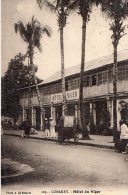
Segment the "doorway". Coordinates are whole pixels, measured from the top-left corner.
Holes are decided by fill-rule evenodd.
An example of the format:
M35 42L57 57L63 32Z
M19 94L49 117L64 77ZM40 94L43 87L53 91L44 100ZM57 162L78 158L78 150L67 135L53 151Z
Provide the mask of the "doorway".
M55 108L55 112L56 114L55 113L56 117L56 123L58 123L62 115L62 106L61 105L56 107Z
M36 108L36 129L40 129L41 121L41 117L40 108Z

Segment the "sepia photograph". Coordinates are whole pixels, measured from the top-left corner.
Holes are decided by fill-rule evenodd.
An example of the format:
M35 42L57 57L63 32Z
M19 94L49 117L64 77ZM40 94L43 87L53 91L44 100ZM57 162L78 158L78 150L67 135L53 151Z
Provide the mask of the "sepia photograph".
M6 195L117 195L128 195L128 0L1 0L1 194Z

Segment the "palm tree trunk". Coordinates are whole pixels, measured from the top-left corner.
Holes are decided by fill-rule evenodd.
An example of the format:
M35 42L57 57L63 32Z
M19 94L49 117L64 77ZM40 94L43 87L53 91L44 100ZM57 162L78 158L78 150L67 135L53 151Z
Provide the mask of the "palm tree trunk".
M36 91L39 105L41 114L42 122L42 124L41 131L43 127L44 129L43 119L44 121L44 110L42 104L40 93L38 86L37 79L35 73L35 71L33 61L33 47L29 50L31 50L30 53L30 64L32 67L32 71L33 75L36 88Z
M113 139L114 143L116 141L117 129L117 64L118 66L117 61L117 44L112 45L114 46L114 57L113 72L113 113L114 127Z
M29 82L28 89L29 92L28 97L28 122L29 120L31 124L32 119L31 121L32 108L32 104L31 93L31 84ZM28 61L28 67L29 65L29 59Z
M85 49L86 33L86 22L87 22L86 18L84 19L83 17L82 33L82 46L81 50L82 48L81 57L81 64L80 75L79 90L79 100L80 116L81 127L82 133L82 139L90 139L88 133L85 122L84 115L84 109L83 94L83 76L84 72L85 58Z
M65 81L65 75L64 60L64 47L63 32L63 27L60 27L60 42L61 56L61 74L62 86L62 90L63 104L63 109L65 110L67 108L66 103L66 96Z
M31 94L31 88L30 83L28 87L29 92L28 101L28 119L31 123L31 117L32 111L32 107Z

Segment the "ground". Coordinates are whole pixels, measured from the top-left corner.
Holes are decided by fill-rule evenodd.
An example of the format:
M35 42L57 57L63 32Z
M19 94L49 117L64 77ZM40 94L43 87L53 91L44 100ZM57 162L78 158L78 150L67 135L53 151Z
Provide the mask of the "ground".
M17 166L22 165L19 171L16 176L2 178L2 189L4 193L10 190L21 190L40 189L40 192L44 193L48 189L69 190L69 195L70 193L79 194L83 188L85 194L88 194L88 189L91 194L96 193L90 191L93 190L101 191L100 194L101 195L102 190L118 191L116 193L123 191L123 193L120 193L124 195L125 189L128 193L128 161L126 161L126 155L121 154L117 153L113 150L102 149L94 147L73 145L66 144L60 145L56 143L43 140L27 139L23 139L18 137L3 135L2 138L2 158L3 160L7 159L11 160L12 164L19 163ZM23 165L27 167L25 174L21 174ZM59 192L47 192L56 194ZM73 189L71 191L68 189Z

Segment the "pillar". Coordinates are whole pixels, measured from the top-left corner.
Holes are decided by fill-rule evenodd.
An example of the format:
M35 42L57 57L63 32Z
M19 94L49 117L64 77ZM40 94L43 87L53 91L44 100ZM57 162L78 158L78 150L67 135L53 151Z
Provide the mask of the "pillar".
M32 111L31 113L31 117L32 127L34 124L34 110L32 106L32 110L31 108Z
M114 126L113 113L113 99L111 102L111 128L115 127Z
M96 104L93 103L93 121L96 126Z
M53 107L52 103L51 106L51 117L56 121L55 111L55 107Z
M112 105L112 101L109 99L107 99L107 111L109 112L110 116L110 127L113 128L113 114Z
M25 111L23 106L23 108L22 111L23 109L22 116L23 121L25 121Z
M62 106L62 116L64 116L64 112L65 108L63 104Z
M76 120L78 117L78 106L79 105L75 104L75 114Z
M120 125L121 115L118 108L119 106L119 100L117 100L117 130L120 131Z
M42 113L41 111L40 113L40 122L41 120L40 126L40 130L43 131L43 120L41 112Z

